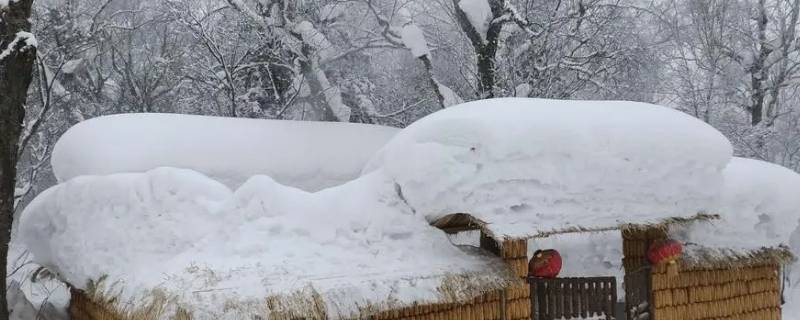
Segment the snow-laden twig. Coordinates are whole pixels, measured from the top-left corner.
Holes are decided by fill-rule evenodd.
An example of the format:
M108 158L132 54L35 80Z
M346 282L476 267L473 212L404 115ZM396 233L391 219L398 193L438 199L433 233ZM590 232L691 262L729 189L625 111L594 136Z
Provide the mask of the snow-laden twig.
M0 52L0 62L1 62L16 51L17 52L23 52L29 48L34 48L38 46L38 43L34 35L29 32L21 31L16 34L16 36L9 45Z

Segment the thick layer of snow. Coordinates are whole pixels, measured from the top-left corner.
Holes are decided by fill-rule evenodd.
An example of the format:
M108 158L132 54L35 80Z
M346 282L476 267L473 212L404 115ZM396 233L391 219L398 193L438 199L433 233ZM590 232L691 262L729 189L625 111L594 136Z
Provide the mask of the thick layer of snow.
M800 175L789 169L763 161L740 158L734 158L724 171L724 183L719 207L716 211L721 215L721 220L710 223L693 225L686 230L678 230L675 236L687 242L691 242L713 247L751 249L781 245L790 245L795 253L800 257L800 238L792 240L793 233L800 235L800 195Z
M654 222L667 217L693 215L713 208L722 179L722 170L731 158L731 145L721 134L703 122L675 110L643 103L612 101L571 101L508 98L471 102L439 111L414 123L396 135L370 163L365 173L381 167L398 186L408 204L430 222L451 213L469 213L487 223L496 236L528 236L575 227L613 227L623 222L632 223Z
M448 107L463 103L464 101L460 96L447 86L443 84L438 81L435 81L439 92L443 98L443 103L444 107Z
M485 42L488 30L491 22L493 18L493 14L488 0L460 0L458 3L459 8L465 13L470 23L478 34L482 41Z
M336 49L328 40L324 33L315 28L311 22L307 21L301 21L295 25L293 31L301 36L304 42L315 49L321 60L332 58L336 53Z
M136 298L155 288L163 289L192 310L198 319L241 319L243 314L265 314L263 301L268 296L313 289L322 296L331 315L348 313L370 303L426 301L432 302L443 298L437 290L449 274L478 273L485 279L499 279L498 259L464 251L450 244L443 232L430 226L403 203L391 182L378 172L341 186L313 193L281 185L266 176L255 176L235 191L192 170L160 168L148 172L78 177L48 189L33 201L21 216L20 233L38 262L55 270L68 282L82 288L90 280L108 274L107 283L118 283L124 301ZM220 314L231 303L247 310L230 310Z
M526 83L518 84L515 88L515 96L518 97L524 98L529 96L532 91L532 88L530 84Z
M186 168L201 172L235 189L253 175L262 174L271 176L280 183L306 190L314 191L346 182L358 176L365 162L397 132L395 128L356 124L242 119L168 114L126 114L96 118L77 124L65 133L55 146L51 160L55 176L62 182L81 175L102 175L126 172L141 172L163 166Z
M405 46L411 51L413 56L417 58L427 55L430 53L423 31L416 25L412 23L407 23L409 24L404 25L401 31L402 40Z
M58 142L52 163L61 183L39 195L23 212L18 230L38 262L56 270L69 282L80 287L106 273L111 284L119 280L124 300L135 298L154 288L164 289L201 318L236 318L248 312L263 313L265 296L312 290L319 292L331 314L347 314L368 303L434 301L442 297L437 289L449 274L478 273L489 279L500 278L494 260L452 245L445 234L428 224L450 213L468 213L485 222L496 237L534 236L576 227L601 228L627 223L644 223L716 209L725 167L731 159L731 145L721 134L704 123L678 111L648 104L616 101L568 101L508 98L478 101L451 107L423 118L395 135L395 129L341 124L284 122L150 114L107 117L78 124ZM612 239L601 238L606 244L586 244L565 236L552 241L534 239L532 247L554 247L565 252L592 252L581 256L566 254L564 274L585 274L589 267L599 275L613 272L619 253ZM243 313L219 315L231 301L247 309ZM358 175L358 169L380 147L356 180L328 188ZM280 183L311 190L323 190L310 193Z
M9 3L13 2L17 2L19 0L0 0L0 9L2 9L9 6Z

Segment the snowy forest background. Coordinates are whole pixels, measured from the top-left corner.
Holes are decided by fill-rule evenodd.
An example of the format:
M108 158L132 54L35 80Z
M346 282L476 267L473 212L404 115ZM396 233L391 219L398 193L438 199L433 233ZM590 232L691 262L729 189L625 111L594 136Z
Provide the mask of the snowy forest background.
M728 136L740 156L766 160L800 171L800 45L797 34L800 0L305 0L36 0L33 21L39 44L35 77L29 93L16 192L17 211L38 192L54 183L48 159L56 139L73 124L100 115L128 112L163 112L256 118L363 122L402 127L425 115L458 102L493 97L518 96L566 99L633 100L675 107L713 125Z

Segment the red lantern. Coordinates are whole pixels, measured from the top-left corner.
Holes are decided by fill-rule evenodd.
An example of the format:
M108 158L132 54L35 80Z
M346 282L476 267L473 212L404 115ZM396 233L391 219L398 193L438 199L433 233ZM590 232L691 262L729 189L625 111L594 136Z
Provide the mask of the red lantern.
M667 270L669 275L677 275L677 264L676 266L677 259L682 255L682 246L680 242L673 240L660 240L652 243L647 252L647 258L652 265L658 265L667 264Z
M534 253L533 257L529 262L529 275L531 276L545 278L556 278L562 267L562 259L558 251L551 249L547 250L539 250Z

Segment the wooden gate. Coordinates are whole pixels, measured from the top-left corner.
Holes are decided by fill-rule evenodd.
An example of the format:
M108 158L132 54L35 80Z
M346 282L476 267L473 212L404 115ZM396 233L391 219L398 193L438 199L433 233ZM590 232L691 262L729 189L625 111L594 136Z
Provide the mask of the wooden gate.
M644 267L634 272L626 274L624 281L626 300L626 314L628 320L653 320L651 306L651 269L648 267Z
M608 320L616 319L615 312L615 306L617 299L616 279L612 277L564 278L545 279L541 278L528 277L531 288L532 320L552 320L596 316L603 317Z

